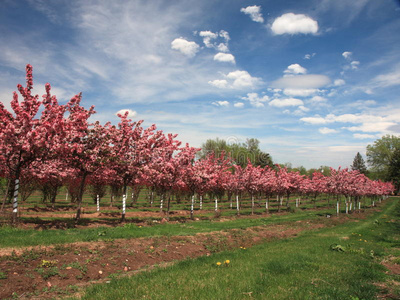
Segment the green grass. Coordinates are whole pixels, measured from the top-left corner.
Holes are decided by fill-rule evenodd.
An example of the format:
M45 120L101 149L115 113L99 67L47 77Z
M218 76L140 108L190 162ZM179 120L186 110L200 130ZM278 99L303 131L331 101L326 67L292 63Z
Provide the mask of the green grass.
M122 226L116 227L105 227L78 229L73 228L62 230L45 230L23 229L11 227L0 227L0 248L9 247L21 247L41 245L47 245L69 243L80 241L89 241L106 240L122 238L131 238L161 236L184 235L193 235L197 233L216 231L265 225L282 223L324 217L326 213L333 213L333 209L324 211L300 211L283 215L272 215L265 218L239 218L221 222L218 220L203 220L178 224L158 224L140 227L133 223L128 223ZM82 222L91 221L88 219L83 219Z
M179 262L168 268L159 268L141 273L135 276L111 280L110 284L95 285L87 289L81 299L342 299L376 299L378 289L374 282L384 281L387 277L384 267L378 264L382 256L399 251L400 225L399 218L400 206L399 199L391 198L385 205L381 211L360 222L350 222L334 227L305 233L294 239L287 239L263 244L245 250L241 249L215 254L211 256ZM230 263L228 267L223 266L217 267L216 263L229 259ZM341 252L332 250L332 245L340 245L347 251Z

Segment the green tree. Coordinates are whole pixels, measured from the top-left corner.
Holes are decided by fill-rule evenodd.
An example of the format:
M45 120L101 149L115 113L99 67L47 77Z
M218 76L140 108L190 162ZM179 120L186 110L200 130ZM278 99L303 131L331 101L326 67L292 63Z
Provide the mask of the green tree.
M237 143L229 144L224 140L218 138L214 139L209 139L201 145L202 150L198 154L198 158L205 158L209 154L213 153L217 156L220 156L223 151L226 156L230 156L233 160L235 164L245 167L249 159L253 165L258 166L265 167L266 165L273 166L272 158L269 154L260 150L259 145L259 140L252 138L248 139L243 143Z
M396 149L400 149L400 137L392 135L387 135L377 140L371 145L367 145L367 162L371 167L371 171L376 174L374 177L386 180L390 179L389 178L389 167L393 154Z
M362 156L358 151L353 161L353 165L352 163L351 168L352 170L356 170L365 175L367 174L367 168L365 164L365 162Z
M395 150L391 158L390 163L388 169L388 179L392 181L395 186L397 194L400 190L400 148Z

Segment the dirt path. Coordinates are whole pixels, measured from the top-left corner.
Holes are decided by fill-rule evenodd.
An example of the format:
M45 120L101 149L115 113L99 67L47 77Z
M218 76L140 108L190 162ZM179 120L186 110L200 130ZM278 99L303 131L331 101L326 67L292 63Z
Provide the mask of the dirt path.
M20 249L3 249L0 253L0 299L8 299L17 296L21 299L41 299L67 296L75 293L82 287L97 282L108 282L112 277L122 276L146 269L156 264L162 264L187 258L191 258L240 247L247 248L256 244L277 239L292 237L305 230L311 230L333 225L348 220L347 218L335 219L322 218L311 221L302 221L242 229L234 229L222 232L216 232L186 236L161 237L113 240L100 242L82 242L58 246L40 247Z

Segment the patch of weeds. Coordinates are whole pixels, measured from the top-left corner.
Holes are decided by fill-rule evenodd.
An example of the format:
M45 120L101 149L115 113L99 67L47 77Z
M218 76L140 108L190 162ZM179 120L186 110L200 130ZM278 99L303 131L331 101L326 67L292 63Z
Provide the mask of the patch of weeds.
M7 279L8 278L6 274L4 272L0 272L0 279Z
M58 267L53 267L47 268L40 267L35 269L35 271L36 271L41 275L43 279L47 279L51 277L56 276L60 274L59 271Z
M212 253L223 251L228 249L227 237L223 235L208 235L206 239L203 244L204 244L205 248Z

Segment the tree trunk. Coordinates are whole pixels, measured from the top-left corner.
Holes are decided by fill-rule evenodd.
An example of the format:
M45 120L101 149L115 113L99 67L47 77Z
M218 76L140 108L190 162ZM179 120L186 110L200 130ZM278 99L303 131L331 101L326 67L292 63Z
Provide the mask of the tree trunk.
M12 224L16 224L18 221L18 201L19 183L19 179L18 176L15 180L14 192L13 205L12 220Z
M77 213L75 219L76 223L77 222L80 220L81 216L82 204L84 188L86 178L88 174L87 172L84 172L80 185L78 197L78 204Z
M99 195L97 194L96 200L97 212L101 211L100 210L100 204Z
M163 203L164 193L162 193L160 197L160 213L164 212L163 211Z
M170 207L171 197L170 193L168 193L167 198L167 219L169 222L169 217Z
M126 201L127 195L124 193L122 196L122 209L121 222L124 222L126 217Z
M240 195L236 194L236 204L237 214L239 217L240 213L240 209L239 200L239 196Z
M251 194L251 214L254 215L254 196L255 195Z
M269 196L267 196L265 206L267 214L268 212L269 214Z
M194 197L195 199L194 193L191 198L191 203L190 214L190 218L193 219L194 211Z
M199 199L200 197L199 203L200 201L199 207L200 205L200 210L202 210L203 200L203 198L201 194L200 196Z

